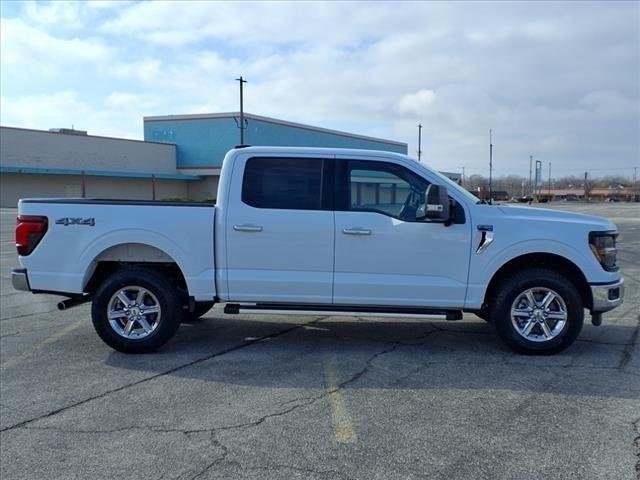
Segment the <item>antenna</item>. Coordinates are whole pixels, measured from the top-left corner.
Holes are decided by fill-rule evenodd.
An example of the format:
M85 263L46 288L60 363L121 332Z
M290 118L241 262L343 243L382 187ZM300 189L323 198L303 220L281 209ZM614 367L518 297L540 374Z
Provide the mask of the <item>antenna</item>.
M489 176L489 204L492 204L492 153L493 149L492 138L492 131L490 128L489 132L490 140L490 160L489 169L490 167Z
M240 130L240 144L244 146L244 131L247 127L246 122L244 118L243 99L243 84L248 82L241 76L235 80L239 81L240 93L240 124L237 126Z
M422 126L420 123L418 126L418 153L417 151L418 157L418 161L420 162L421 160L421 156L422 152L421 147L421 134Z

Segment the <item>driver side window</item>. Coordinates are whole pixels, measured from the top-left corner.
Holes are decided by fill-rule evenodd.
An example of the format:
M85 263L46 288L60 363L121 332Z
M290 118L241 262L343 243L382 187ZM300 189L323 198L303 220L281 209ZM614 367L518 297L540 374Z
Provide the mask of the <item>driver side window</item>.
M424 215L424 198L429 182L402 166L393 163L364 161L349 161L347 171L349 183L348 192L349 199L348 206L349 211L369 211L384 214L405 221L416 221L416 217Z

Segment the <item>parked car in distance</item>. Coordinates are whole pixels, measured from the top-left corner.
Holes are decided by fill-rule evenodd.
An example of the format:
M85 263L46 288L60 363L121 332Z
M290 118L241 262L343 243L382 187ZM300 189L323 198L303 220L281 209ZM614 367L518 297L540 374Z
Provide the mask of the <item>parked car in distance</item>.
M566 212L485 203L434 170L403 155L377 151L291 147L250 147L232 149L224 158L216 204L76 199L24 199L19 202L16 242L21 268L12 270L13 287L35 293L53 293L69 297L59 303L61 310L83 302L92 302L91 315L96 332L111 347L122 352L145 352L157 349L172 337L183 320L203 315L216 302L225 303L224 313L316 314L461 319L463 312L472 312L495 325L498 335L517 352L551 354L571 346L582 328L585 308L590 311L593 324L600 325L603 313L623 302L624 284L616 263L616 226L606 219Z

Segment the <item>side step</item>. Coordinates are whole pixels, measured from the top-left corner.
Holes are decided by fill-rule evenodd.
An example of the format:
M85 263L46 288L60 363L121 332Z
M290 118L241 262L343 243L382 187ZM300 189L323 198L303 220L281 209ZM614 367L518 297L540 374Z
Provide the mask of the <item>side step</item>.
M259 303L255 304L225 304L224 313L229 314L245 313L250 314L327 315L343 316L348 315L372 317L417 318L444 318L448 320L461 320L463 316L462 310L439 309L412 307L385 307L365 306L331 305L287 304L278 304Z

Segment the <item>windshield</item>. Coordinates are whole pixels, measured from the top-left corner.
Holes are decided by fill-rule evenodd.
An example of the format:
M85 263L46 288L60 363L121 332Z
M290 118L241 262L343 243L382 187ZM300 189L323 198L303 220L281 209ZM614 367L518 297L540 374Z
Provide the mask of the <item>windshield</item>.
M481 203L480 199L464 188L444 175L434 170L430 170L430 172L438 176L448 188L455 190L465 196L470 202L475 203Z

